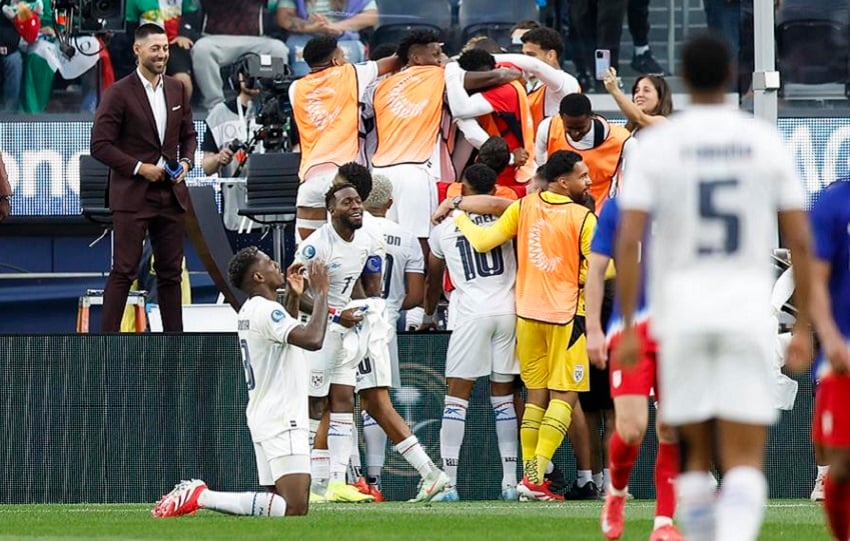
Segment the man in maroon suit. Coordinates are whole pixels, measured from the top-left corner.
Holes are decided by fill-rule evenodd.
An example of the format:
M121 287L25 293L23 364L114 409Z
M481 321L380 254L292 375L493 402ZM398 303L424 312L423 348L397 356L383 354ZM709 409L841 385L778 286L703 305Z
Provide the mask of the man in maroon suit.
M91 140L91 155L111 168L106 203L113 212L114 260L105 290L102 328L103 332L118 332L130 285L136 277L145 234L149 234L153 250L158 299L161 309L164 331L182 332L181 271L185 231L184 216L190 204L188 190L183 180L192 166L197 143L189 98L182 82L164 74L169 55L167 38L163 29L153 24L143 24L136 30L133 48L139 68L107 89L96 112ZM166 169L173 170L178 164L183 171L172 176Z

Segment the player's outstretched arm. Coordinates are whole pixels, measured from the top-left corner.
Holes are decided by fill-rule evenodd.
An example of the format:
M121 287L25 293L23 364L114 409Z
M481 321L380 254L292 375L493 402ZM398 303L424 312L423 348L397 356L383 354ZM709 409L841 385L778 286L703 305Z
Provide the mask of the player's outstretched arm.
M586 347L589 359L592 364L601 370L605 368L607 361L607 349L605 341L605 335L601 321L601 310L603 302L605 273L610 257L592 252L589 260L585 288L587 342Z
M786 363L791 370L798 369L804 369L811 363L812 349L810 334L811 316L812 261L811 242L811 232L808 218L805 211L801 209L779 211L779 223L781 232L790 251L795 281L794 304L798 309L795 326L788 352Z
M315 294L313 301L313 311L309 321L306 325L296 327L288 335L287 342L291 344L309 351L316 351L322 348L328 320L328 294L329 282L326 265L319 262L314 262L309 266L308 279L311 287Z

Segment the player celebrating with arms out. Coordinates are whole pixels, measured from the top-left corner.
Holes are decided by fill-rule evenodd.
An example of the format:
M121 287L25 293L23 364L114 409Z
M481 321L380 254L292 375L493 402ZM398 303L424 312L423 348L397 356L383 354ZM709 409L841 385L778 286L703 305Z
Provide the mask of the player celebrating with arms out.
M201 480L183 481L157 503L151 514L157 518L173 517L193 513L199 509L208 509L234 515L287 516L307 514L310 482L310 457L307 402L309 367L304 358L302 349L315 351L321 347L327 326L328 275L324 263L314 261L307 270L314 295L315 314L305 326L297 321L299 299L304 290L303 265L295 264L288 269L285 308L276 301L276 291L284 285L284 278L277 263L255 247L242 248L229 263L229 281L250 296L239 311L238 332L249 395L246 416L254 447L260 484L268 488L268 492L214 492Z

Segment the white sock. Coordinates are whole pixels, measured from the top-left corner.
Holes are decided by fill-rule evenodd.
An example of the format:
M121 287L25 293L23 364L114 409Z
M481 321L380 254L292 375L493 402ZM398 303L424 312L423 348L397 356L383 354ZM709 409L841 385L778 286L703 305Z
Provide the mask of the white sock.
M650 50L650 46L648 45L644 45L640 46L635 46L634 48L634 52L635 56L639 56L645 53Z
M717 502L717 538L726 541L755 541L758 536L764 514L767 492L767 484L763 472L753 467L740 466L731 469L723 476L722 483Z
M592 476L592 480L595 485L599 489L603 488L603 474L604 473L601 472L597 473L593 473Z
M313 449L311 452L311 491L319 495L323 495L326 490L329 477L330 461L330 452L325 449Z
M555 466L553 462L551 460L547 465L545 472L546 475L551 474L554 470Z
M395 446L395 450L399 452L412 467L414 467L423 478L433 471L438 470L421 445L415 435L412 435L407 438Z
M716 495L714 487L713 478L709 472L702 472L694 471L680 474L677 479L675 488L678 500L678 512L683 529L684 537L690 541L714 541L716 521L715 513Z
M576 482L578 487L582 487L593 480L592 474L592 470L577 470L577 477Z
M610 485L610 468L603 468L602 477L602 485L598 485L597 488L602 489L600 490L606 491Z
M671 517L657 516L654 519L653 530L655 530L665 526L673 525L673 520Z
M315 438L318 428L320 424L320 420L309 419L308 423L309 431L309 443L311 450L313 447L315 442Z
M202 492L197 501L202 508L233 515L254 516L270 516L281 517L285 515L286 507L286 502L282 497L270 492L217 492L206 489Z
M362 475L362 467L359 442L359 436L356 424L352 423L352 446L348 470L349 480L350 484L356 482Z
M386 455L386 451L387 435L374 419L366 411L362 411L363 429L363 435L365 440L367 473L369 483L380 486L381 482L381 477Z
M328 449L330 452L330 481L335 482L340 481L345 482L345 477L348 463L351 455L353 420L353 413L331 413L328 434Z
M818 465L817 468L817 475L820 476L826 476L828 473L829 469L829 465L824 466Z
M513 402L513 395L491 397L491 404L494 411L497 439L503 468L502 489L517 486L518 439L517 415Z
M440 451L443 469L449 477L453 486L457 484L457 475L460 451L464 435L468 401L454 396L446 395L444 401L444 409L440 433Z

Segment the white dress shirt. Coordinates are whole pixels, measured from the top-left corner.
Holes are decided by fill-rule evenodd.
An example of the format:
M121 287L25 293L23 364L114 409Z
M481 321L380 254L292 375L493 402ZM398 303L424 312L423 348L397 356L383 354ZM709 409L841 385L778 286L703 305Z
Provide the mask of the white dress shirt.
M156 87L147 79L146 79L137 67L136 73L142 83L154 117L159 139L161 144L164 142L167 119L167 107L164 92L164 83L162 75L159 76ZM142 163L141 161L136 164L134 171L134 175L138 174ZM161 155L156 165L163 166L165 162Z

